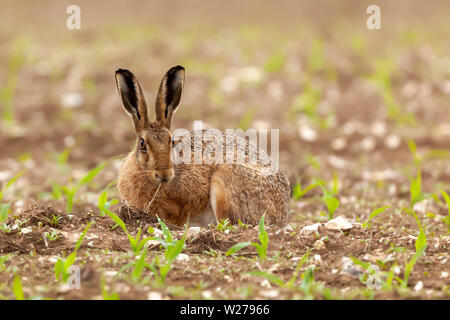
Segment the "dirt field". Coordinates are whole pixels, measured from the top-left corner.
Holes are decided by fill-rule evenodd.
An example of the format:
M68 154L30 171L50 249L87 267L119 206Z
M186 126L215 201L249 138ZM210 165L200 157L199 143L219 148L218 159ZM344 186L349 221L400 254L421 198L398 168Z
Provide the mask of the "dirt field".
M19 4L8 0L0 13L0 185L5 187L0 204L8 216L0 220L0 299L20 298L19 279L26 299L450 299L450 212L443 193L450 194L450 6L444 1L436 1L433 9L419 1L380 2L383 29L371 31L366 28L366 7L373 3L342 1L341 7L322 0L309 5L292 1L242 4L236 0L223 9L216 4L173 2L170 6L160 2L115 3L114 8L81 0L82 28L72 31L65 28L67 1ZM98 208L99 198L107 186L108 200L119 198L114 183L123 157L132 149L135 139L132 123L121 107L113 74L119 66L133 71L139 79L148 102L153 102L161 77L169 67L179 64L186 68L186 81L179 111L174 118L173 128L191 128L194 120L202 120L214 128L280 128L280 167L289 175L292 192L289 223L286 227L266 226L268 236L267 259L262 259L253 245L227 256L230 247L245 241L260 243L258 226L221 224L207 228L187 230L185 247L169 266L165 282L157 277L167 259L167 241L148 240L143 251L134 252L124 231ZM140 229L143 237L163 236L157 219L113 201L110 207L125 223L128 233L135 237ZM76 243L88 223L93 221L82 242L73 265L80 268L81 289L74 289L55 276L55 266L75 250ZM80 183L85 175L104 161L105 165L91 181ZM169 225L174 241L181 239L186 229ZM340 216L348 226L330 227L326 221ZM339 205L331 217L325 200L338 199ZM390 207L366 223L375 208ZM330 197L318 186L304 192L313 183L322 183ZM70 209L68 192L77 188ZM7 182L20 172L19 178L8 186Z

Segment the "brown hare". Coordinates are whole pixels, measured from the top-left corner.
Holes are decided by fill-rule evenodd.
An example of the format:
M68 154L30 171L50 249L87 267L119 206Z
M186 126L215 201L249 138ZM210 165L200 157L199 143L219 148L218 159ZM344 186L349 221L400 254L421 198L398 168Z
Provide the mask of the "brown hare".
M174 143L170 129L172 118L180 102L184 81L184 67L176 66L167 71L161 82L155 105L156 120L149 121L147 107L141 87L136 78L130 71L122 69L116 71L115 76L119 94L126 112L133 118L137 139L137 144L134 150L128 154L121 167L118 180L118 188L120 196L129 206L133 206L148 213L155 214L170 223L178 225L188 224L204 226L227 218L233 223L238 223L239 218L243 223L257 224L261 216L266 212L266 223L282 225L286 223L289 207L289 198L290 190L288 178L283 172L279 171L268 174L260 174L265 165L260 162L250 165L223 163L219 162L183 163L176 164L173 160ZM250 148L259 152L257 148L240 138L245 143L246 152ZM208 137L204 135L202 144L207 144ZM189 142L189 149L195 146Z

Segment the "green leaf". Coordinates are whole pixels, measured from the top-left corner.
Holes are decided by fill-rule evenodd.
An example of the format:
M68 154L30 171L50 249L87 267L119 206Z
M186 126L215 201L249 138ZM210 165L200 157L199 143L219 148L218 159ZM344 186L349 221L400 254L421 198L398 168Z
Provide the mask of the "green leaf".
M414 204L421 200L420 198L421 192L421 174L420 169L417 173L417 176L415 180L414 177L411 181L410 190L410 195L411 209L414 205Z
M4 196L4 192L16 182L19 177L23 175L26 171L27 170L22 170L14 176L8 181L6 183L3 187L0 192L0 202L2 201Z
M324 194L322 198L322 199L325 203L327 207L329 216L329 219L332 219L334 213L339 206L339 200L330 192L324 188L322 187L323 192Z
M103 162L93 169L88 172L80 181L78 184L79 186L87 184L92 181L101 170L105 167L106 163L107 162Z
M370 265L370 263L368 262L364 262L356 258L357 257L350 256L350 258L353 262L354 263L357 265L361 266L362 268L367 269Z
M141 254L135 265L135 267L132 273L132 277L133 281L137 282L140 280L143 269L144 271L145 265L145 260L147 253L147 251L148 250L144 249Z
M232 255L233 254L250 245L252 243L249 241L247 242L241 242L233 246L226 252L226 256Z
M81 245L82 242L87 232L91 225L95 223L96 222L89 222L83 231L78 240L75 246L75 251L77 251Z
M448 208L448 214L450 217L450 196L444 191L442 190L440 191L443 196Z
M366 228L368 227L368 222L376 216L383 212L389 208L393 207L391 206L385 206L383 207L378 208L373 211L372 212L369 216L365 223L362 224L363 227Z
M56 280L59 281L61 279L61 275L64 275L64 262L60 259L59 258L55 264L54 271Z
M159 217L157 218L160 225L165 239L167 243L171 244L173 241L173 239L170 231L167 227L163 220L162 221Z
M122 219L119 218L116 214L105 208L103 208L104 212L118 225L122 228L125 233L128 234L125 224Z
M9 204L0 204L0 223L6 220L8 216L9 211L11 203L7 203Z
M282 280L274 275L266 272L260 271L253 271L248 273L249 274L262 277L266 279L270 282L279 286L279 287L283 287L285 286Z
M13 292L16 298L16 300L25 300L25 299L21 282L20 277L17 275L14 276L13 285Z

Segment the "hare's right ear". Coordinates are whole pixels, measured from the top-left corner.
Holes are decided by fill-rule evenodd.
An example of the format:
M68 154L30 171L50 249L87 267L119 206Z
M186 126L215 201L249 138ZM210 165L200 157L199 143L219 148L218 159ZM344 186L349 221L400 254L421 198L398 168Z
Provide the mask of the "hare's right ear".
M156 99L155 108L156 116L156 120L161 123L169 129L170 129L172 117L175 112L180 101L184 82L185 69L181 66L175 66L168 70L162 79Z
M145 128L148 124L147 106L143 95L142 90L135 76L129 70L123 69L118 69L115 73L115 77L118 90L119 94L121 98L124 109L132 116L135 126L136 131L138 132Z

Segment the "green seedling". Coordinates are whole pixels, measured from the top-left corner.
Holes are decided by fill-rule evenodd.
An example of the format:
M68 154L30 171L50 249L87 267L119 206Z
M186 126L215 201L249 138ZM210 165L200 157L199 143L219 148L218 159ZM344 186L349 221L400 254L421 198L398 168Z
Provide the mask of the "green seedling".
M335 197L333 193L327 190L322 186L323 195L320 199L326 204L328 211L328 216L329 220L333 219L334 214L340 203L338 199Z
M282 288L286 288L290 289L294 288L296 284L295 283L299 274L300 270L303 265L307 260L309 256L309 251L303 255L301 259L297 265L293 274L291 278L286 282L274 275L273 274L262 271L255 271L249 272L249 274L262 277L266 279L273 284L274 284Z
M119 300L119 296L118 293L111 293L111 294L107 291L104 277L102 275L100 282L101 289L102 293L102 296L104 300Z
M5 254L7 255L0 256L0 272L4 271L6 268L5 269L5 264L12 256L12 254Z
M6 220L10 211L10 207L12 202L6 203L7 204L2 203L6 190L10 187L16 182L18 178L24 174L25 170L23 170L18 173L5 184L0 191L0 223Z
M416 167L420 167L421 164L423 160L423 157L418 153L416 144L415 143L412 139L408 139L407 142L408 146L413 157L413 160Z
M54 229L52 233L46 232L44 234L45 237L51 241L55 241L59 238L58 233L58 232L59 231L55 230Z
M22 41L22 38L14 41L12 50L9 59L8 67L7 80L6 84L0 89L0 103L2 106L2 112L1 116L3 121L6 125L10 125L14 123L13 108L14 98L19 78L19 74L21 69L25 62L26 42Z
M124 231L128 238L130 245L132 249L135 254L139 254L143 249L146 242L153 239L152 237L149 237L141 239L141 235L142 231L140 227L139 228L136 237L133 237L128 231L125 224L122 219L115 214L106 207L107 201L106 203L103 195L104 191L100 196L99 201L99 207L100 211L107 215Z
M25 298L24 294L20 277L16 274L14 277L13 284L13 292L16 299L17 300L25 300Z
M417 173L417 174L416 178L412 178L410 188L410 210L411 208L411 211L415 204L429 197L430 195L421 191L421 174L420 169Z
M163 234L164 239L159 237L153 238L160 242L163 246L165 250L163 259L161 259L157 256L153 259L151 263L148 267L153 273L159 285L164 285L166 277L171 268L174 261L184 248L187 234L187 225L184 233L180 240L174 240L169 230L163 221L158 217L158 221L161 227Z
M318 184L314 182L307 186L306 188L302 189L301 180L299 180L296 184L293 189L293 196L295 201L297 201L301 199L307 192L319 186Z
M224 219L221 219L214 227L217 231L221 232L225 232L227 230L232 231L234 228L234 226L233 226L228 218Z
M105 212L105 208L106 210L110 210L110 207L119 203L119 199L114 198L108 201L108 190L110 186L116 182L117 181L113 181L105 188L101 194L98 199L98 203L97 207L98 207L102 216L103 216L108 214Z
M265 212L260 219L258 237L260 241L260 243L248 242L241 242L237 244L232 247L226 252L226 256L233 255L233 254L250 245L254 246L256 249L258 253L259 257L261 261L265 260L267 258L268 236L268 235L264 227L264 224Z
M94 222L89 222L83 231L78 240L75 246L75 248L73 252L66 258L59 258L56 263L55 266L54 271L56 280L58 281L62 278L63 282L67 282L68 279L70 275L69 270L70 267L72 266L76 259L78 251L87 232L92 224L96 223Z
M370 226L369 221L373 219L374 217L387 210L387 209L393 207L391 206L386 206L375 209L371 214L370 214L368 218L362 225L363 228L369 228Z
M66 205L66 212L71 213L73 209L74 199L78 190L83 186L84 186L90 183L99 173L105 166L107 162L103 162L93 169L88 172L80 181L73 185L71 183L69 186L65 186L61 187L61 189L65 195L66 197L67 204Z
M283 52L277 51L271 55L264 66L264 70L268 73L275 73L281 70L284 66L286 61L286 57Z
M448 208L448 215L442 219L447 226L447 227L450 232L450 197L445 191L441 190L441 193L443 196Z
M244 223L239 219L238 218L238 223L241 228L243 229L247 229L248 227L248 225Z
M402 287L406 288L408 283L408 279L411 272L415 264L425 251L427 246L427 241L425 233L423 228L418 217L417 216L414 211L411 210L410 212L414 217L419 227L419 234L415 242L415 253L411 259L407 264L406 262L404 278L402 283Z

